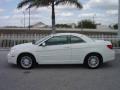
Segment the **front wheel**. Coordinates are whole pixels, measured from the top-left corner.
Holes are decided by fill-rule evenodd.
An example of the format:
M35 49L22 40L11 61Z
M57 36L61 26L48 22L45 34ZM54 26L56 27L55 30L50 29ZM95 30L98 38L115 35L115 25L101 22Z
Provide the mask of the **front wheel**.
M35 64L34 58L30 55L24 54L26 55L21 55L18 59L18 66L19 66L24 69L31 69Z
M99 67L102 63L102 58L98 55L92 54L88 56L87 57L85 61L85 63L87 66L88 67L92 69L95 69Z

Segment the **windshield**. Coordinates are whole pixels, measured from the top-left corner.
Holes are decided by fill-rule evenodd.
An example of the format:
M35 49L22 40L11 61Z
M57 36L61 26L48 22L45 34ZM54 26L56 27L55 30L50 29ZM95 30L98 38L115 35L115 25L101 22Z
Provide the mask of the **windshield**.
M41 40L36 40L35 43L35 45L38 45L39 44L46 39L50 37L50 35L48 36L44 36L46 37L39 39Z

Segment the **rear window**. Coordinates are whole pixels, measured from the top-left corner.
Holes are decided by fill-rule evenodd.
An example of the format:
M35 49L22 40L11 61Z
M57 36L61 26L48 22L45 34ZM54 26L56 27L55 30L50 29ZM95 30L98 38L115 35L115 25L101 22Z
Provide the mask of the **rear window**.
M75 36L71 36L70 41L72 43L81 43L86 42L84 40L79 37Z

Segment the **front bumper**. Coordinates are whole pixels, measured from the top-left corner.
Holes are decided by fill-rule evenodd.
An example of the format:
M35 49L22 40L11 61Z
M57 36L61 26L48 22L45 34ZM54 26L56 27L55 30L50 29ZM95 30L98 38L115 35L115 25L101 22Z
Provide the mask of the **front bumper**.
M17 57L14 55L9 53L9 54L7 55L8 63L13 64L17 64Z

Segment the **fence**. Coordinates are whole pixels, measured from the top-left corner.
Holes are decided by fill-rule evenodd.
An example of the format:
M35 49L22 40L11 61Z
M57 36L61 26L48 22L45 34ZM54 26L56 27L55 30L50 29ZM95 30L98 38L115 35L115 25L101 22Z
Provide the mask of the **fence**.
M38 40L46 36L47 34L46 35L40 34L14 34L10 35L12 34L9 34L5 35L7 34L2 34L0 37L0 48L9 48L15 45L22 44L23 43L32 42L34 40Z
M38 40L48 35L49 34L11 34L13 35L9 34L5 35L7 34L1 34L0 37L0 48L9 48L15 45L24 43L31 42L34 40ZM114 48L119 48L120 46L120 38L115 37L111 37L97 36L92 36L94 35L90 36L90 35L88 36L94 39L98 39L110 41L112 42Z

